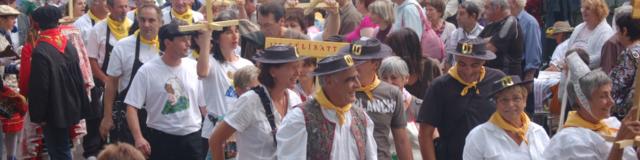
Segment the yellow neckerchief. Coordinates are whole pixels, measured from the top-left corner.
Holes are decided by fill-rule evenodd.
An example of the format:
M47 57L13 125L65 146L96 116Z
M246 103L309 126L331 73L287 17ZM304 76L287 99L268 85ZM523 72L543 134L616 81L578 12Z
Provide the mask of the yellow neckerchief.
M177 13L172 7L171 12L172 16L176 18L177 19L187 22L190 26L192 24L193 12L191 9L187 9L187 11L181 14Z
M526 133L528 129L528 125L530 121L529 117L523 111L520 115L520 119L524 126L520 127L516 127L504 120L504 119L498 112L494 112L490 118L489 121L490 122L506 131L515 132L527 145L528 141L526 137Z
M192 50L192 56L196 61L199 57L199 51L197 50Z
M87 14L89 15L90 19L92 19L94 22L95 23L99 22L105 19L101 19L95 16L91 11L90 9Z
M470 83L466 82L458 75L457 70L457 65L454 65L453 67L449 69L448 74L451 76L460 83L464 85L466 85L465 86L461 92L460 94L461 96L465 96L470 88L476 88L476 94L480 94L480 92L476 85L477 85L477 83L483 80L486 72L485 67L482 67L481 71L480 72L480 77L478 81L475 81Z
M374 82L366 86L362 86L356 90L359 92L363 92L367 95L370 100L372 100L374 99L373 90L378 87L378 86L381 82L377 76L378 75L374 76Z
M323 91L321 87L320 89L317 90L314 97L315 97L316 101L320 104L320 106L326 109L333 110L336 112L336 117L337 115L339 125L341 125L345 123L345 116L344 114L349 111L352 106L351 103L341 107L336 106L331 102L328 100Z
M159 52L159 40L157 34L154 39L150 40L148 40L143 36L139 36L140 38L140 42L147 45L152 46L154 46ZM139 34L139 32L140 30L138 30L134 33L137 38Z
M564 125L564 127L580 127L589 129L597 132L606 136L613 136L613 132L602 120L595 124L592 123L583 119L577 112L578 111L570 111L568 115L567 119Z
M116 39L117 40L119 40L123 38L128 36L129 32L128 32L130 27L132 24L133 23L129 20L125 18L123 21L119 22L115 20L110 17L108 17L107 20L107 24L109 28L111 33Z

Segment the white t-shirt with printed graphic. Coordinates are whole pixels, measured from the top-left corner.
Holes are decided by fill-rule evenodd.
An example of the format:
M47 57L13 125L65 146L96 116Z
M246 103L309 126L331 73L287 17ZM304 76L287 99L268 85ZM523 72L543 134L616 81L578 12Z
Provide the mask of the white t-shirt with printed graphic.
M232 75L240 68L253 65L251 61L238 56L239 60L228 63L229 62L222 63L210 56L209 65L210 67L209 74L206 78L202 79L203 89L207 90L204 94L206 101L208 113L215 116L221 120L223 119L219 118L226 113L232 104L237 98L233 84ZM214 125L208 118L203 122L202 134L201 136L208 139L213 131Z
M158 57L144 64L139 70L135 77L125 100L125 103L139 109L144 108L148 112L147 123L148 127L170 134L182 136L198 131L201 127L202 117L200 113L200 106L205 106L205 103L202 92L202 85L197 75L196 66L196 61L183 57L180 66L175 67L171 67L165 64L160 57Z

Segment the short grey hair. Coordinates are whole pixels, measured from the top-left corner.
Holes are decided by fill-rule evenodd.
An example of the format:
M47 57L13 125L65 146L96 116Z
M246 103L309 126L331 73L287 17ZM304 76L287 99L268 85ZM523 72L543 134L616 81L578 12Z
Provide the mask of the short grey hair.
M526 7L527 0L515 0L515 4L513 4L520 8L522 8Z
M247 88L252 81L258 79L258 76L261 70L251 64L250 66L246 66L239 69L234 73L233 77L234 83L234 87L239 88Z
M508 2L508 0L487 0L489 5L493 7L494 8L499 8L503 11L510 10L510 6Z
M162 16L162 12L160 8L154 4L149 2L143 2L143 4L138 8L138 12L142 12L139 10L142 10L146 8L151 8L156 12L158 20L162 23L163 19ZM141 18L142 16L142 14L136 14L138 15L134 18Z
M378 70L378 75L381 77L388 75L390 75L409 76L409 70L407 65L405 61L401 58L397 56L391 56L386 58L382 61L380 66Z
M590 72L578 79L578 82L583 95L589 100L591 100L591 94L597 89L602 86L607 84L611 84L612 82L611 78L605 73L601 70L598 69ZM577 100L577 96L575 91L574 89L574 85L570 84L569 84L567 89L569 98L573 101Z
M482 9L478 3L478 2L468 0L463 2L462 2L459 6L465 10L469 15L474 14L476 19L479 19L481 15Z
M393 2L392 2L388 0L376 0L368 6L368 8L369 12L378 16L382 18L386 23L391 24L395 21L395 12L393 6L394 6Z

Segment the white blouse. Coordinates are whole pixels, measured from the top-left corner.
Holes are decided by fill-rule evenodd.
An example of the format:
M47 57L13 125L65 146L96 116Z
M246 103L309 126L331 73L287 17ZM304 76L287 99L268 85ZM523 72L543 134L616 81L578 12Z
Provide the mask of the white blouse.
M560 130L551 140L544 153L544 158L548 160L588 160L586 159L602 160L607 159L612 146L612 142L608 142L601 136L597 133L589 129L577 127L568 127ZM635 150L631 146L624 148L623 156L623 160L635 160L637 159ZM615 117L611 117L603 121L611 128L620 128L620 122Z
M545 130L540 126L532 122L529 122L529 127L525 135L526 139L528 140L528 144L523 142L517 145L512 138L508 136L507 132L503 129L490 122L485 122L472 130L466 138L466 141L463 152L463 159L468 160L479 160L483 159L500 160L537 160L542 159L542 153L544 152L545 148L549 142L549 138Z

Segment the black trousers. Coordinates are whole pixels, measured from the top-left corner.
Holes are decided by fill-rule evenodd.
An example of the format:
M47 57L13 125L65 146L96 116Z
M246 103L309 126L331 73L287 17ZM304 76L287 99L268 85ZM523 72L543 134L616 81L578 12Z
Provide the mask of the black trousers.
M163 132L152 128L148 128L148 141L151 147L151 152L150 159L153 160L201 160L203 156L202 149L203 147L201 135L201 130L182 136L174 135Z
M100 124L101 122L101 118L88 118L90 119L86 119L86 123L87 133L88 134L83 137L83 147L84 151L83 156L86 158L93 156L97 156L97 154L101 151L104 144L104 142L100 136L99 131Z

